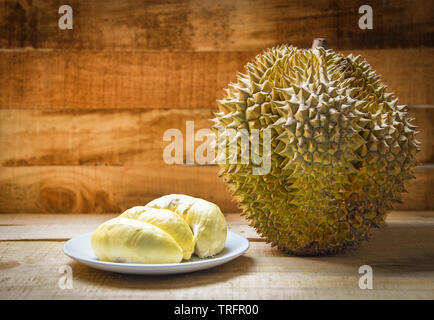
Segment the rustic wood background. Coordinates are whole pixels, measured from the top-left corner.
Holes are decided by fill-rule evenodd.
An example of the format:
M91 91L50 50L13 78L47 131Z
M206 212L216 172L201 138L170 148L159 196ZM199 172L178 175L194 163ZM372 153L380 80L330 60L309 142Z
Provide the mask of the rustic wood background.
M362 54L399 98L401 103L412 105L410 112L416 119L423 148L418 157L424 166L416 170L416 180L411 181L398 209L434 210L434 34L434 1L373 1L374 30L358 29L358 8L367 1L240 0L134 1L101 0L85 1L0 1L0 213L96 213L117 212L167 193L186 193L217 202L226 213L238 210L221 180L216 176L217 168L210 166L169 166L163 163L162 152L167 143L162 140L163 132L169 128L178 128L185 132L185 120L194 120L196 129L210 127L209 119L216 108L215 100L223 96L223 88L236 77L246 63L265 48L282 43L289 43L302 47L310 47L313 37L326 37L331 47L344 53ZM74 11L74 30L59 30L58 25L58 7L69 3Z

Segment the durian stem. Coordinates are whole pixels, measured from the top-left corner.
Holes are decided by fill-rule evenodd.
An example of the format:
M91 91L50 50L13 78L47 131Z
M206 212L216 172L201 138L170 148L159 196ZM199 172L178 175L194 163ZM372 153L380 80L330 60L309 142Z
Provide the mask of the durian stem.
M326 39L322 38L316 38L313 40L312 49L320 47L324 48L326 51L328 48L328 44Z

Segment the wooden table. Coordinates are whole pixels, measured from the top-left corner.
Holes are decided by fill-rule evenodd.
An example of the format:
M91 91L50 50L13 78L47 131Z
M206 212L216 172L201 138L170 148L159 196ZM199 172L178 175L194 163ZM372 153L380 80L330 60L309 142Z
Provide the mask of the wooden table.
M230 229L247 237L252 242L249 250L241 257L229 263L212 269L189 274L165 276L143 276L125 275L95 270L72 260L61 252L62 244L71 237L92 231L98 224L116 215L100 214L0 214L0 299L104 299L108 298L123 299L137 298L142 299L346 299L434 299L434 211L391 212L385 228L374 232L370 240L357 249L346 253L323 257L295 257L284 254L264 242L239 214L226 214ZM361 276L358 272L360 266L366 264L373 268L373 289L361 290L358 285ZM59 288L59 280L66 275L58 271L65 265L72 267L73 289L63 289Z

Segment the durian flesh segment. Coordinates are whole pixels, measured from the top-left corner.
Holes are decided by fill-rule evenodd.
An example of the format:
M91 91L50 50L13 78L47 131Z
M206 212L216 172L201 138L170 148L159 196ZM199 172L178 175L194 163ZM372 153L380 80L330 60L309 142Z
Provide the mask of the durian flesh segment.
M183 251L173 237L161 229L149 223L143 221L132 219L118 217L107 221L98 227L91 236L91 245L96 256L101 260L106 261L131 263L154 264L179 263L183 257Z
M171 194L154 200L147 204L146 207L170 210L180 215L190 227L193 233L195 240L195 248L194 253L201 258L212 256L217 254L223 250L225 245L227 233L227 225L225 217L218 206L205 200L181 194Z
M218 101L220 111L213 120L215 133L224 132L229 129L271 129L271 142L272 148L270 173L262 176L252 175L253 163L230 163L233 157L226 152L227 162L217 161L222 168L221 174L253 226L270 242L285 251L300 255L331 253L356 245L367 236L370 229L383 224L386 211L399 199L399 195L404 189L404 182L412 177L412 170L417 164L415 157L418 147L413 124L408 119L405 106L398 104L394 94L388 93L376 74L365 61L351 55L346 57L333 51L320 48L304 50L284 45L266 51L247 64L245 74L239 74L237 83L229 85L226 98Z
M137 206L127 210L119 216L121 217L133 219L149 223L159 228L167 233L176 241L183 251L183 259L187 260L190 259L193 252L195 243L194 241L193 234L189 226L182 217L170 210L149 208L142 206Z

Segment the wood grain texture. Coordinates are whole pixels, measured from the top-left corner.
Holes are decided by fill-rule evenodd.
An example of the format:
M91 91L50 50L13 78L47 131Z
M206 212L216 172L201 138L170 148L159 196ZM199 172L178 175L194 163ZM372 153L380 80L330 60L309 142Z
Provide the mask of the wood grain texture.
M186 128L186 121L194 121L195 132L201 129L210 129L214 109L208 108L190 110L182 109L145 110L141 109L125 110L88 110L84 109L71 111L49 111L26 109L0 109L0 166L49 166L94 165L125 166L140 165L157 166L164 165L163 151L171 143L163 140L164 131L173 128L182 131L184 148L187 143ZM434 163L434 107L430 108L409 108L409 116L416 118L413 122L418 128L419 133L417 137L422 144L418 158L423 163ZM204 141L195 141L195 148L199 147ZM184 159L186 153L184 149Z
M27 52L23 53L0 52L0 83L3 93L0 98L0 107L52 109L99 108L154 108L158 109L177 108L193 108L208 107L216 105L215 101L225 85L236 78L236 72L255 54L249 53L149 53L114 52L107 53L81 52L58 53L54 52Z
M114 212L120 212L134 205L142 205L162 195L173 193L181 193L203 198L218 204L222 210L226 212L237 211L236 206L227 190L223 181L217 177L218 167L174 166L167 165L163 167L135 166L112 167L102 166L71 166L19 167L3 167L0 171L0 212L16 213L21 212L47 212L86 213L95 212L99 213Z
M215 100L223 97L223 88L227 87L228 83L236 80L236 74L260 51L248 52L175 53L117 52L53 52L31 51L29 52L0 52L0 108L70 109L141 108L152 109L183 108L187 109L217 107ZM390 91L395 92L402 104L434 104L434 48L422 49L394 49L341 51L345 54L353 53L362 55L382 77L384 83L388 85Z
M203 198L217 204L225 212L239 212L237 206L222 179L217 176L218 168L206 166L176 166L154 167L143 166L119 167L97 166L47 166L43 167L3 167L0 171L0 213L18 213L23 212L36 213L40 212L83 213L96 213L119 212L135 205L142 205L162 195L173 193L182 193ZM425 168L415 170L416 179L405 184L408 192L402 195L402 204L396 205L395 209L434 210L434 199L431 194L434 189L434 169Z
M434 185L434 169L432 165L424 168L423 166L415 169L415 175L416 179L411 180L407 182L405 186L408 193L402 193L402 203L394 205L394 208L398 210L434 210L434 201L433 197Z
M34 229L21 230L21 235L30 241L0 240L0 299L7 299L175 299L379 299L434 299L434 243L431 238L434 231L433 212L422 213L416 212L400 212L391 214L388 218L386 226L373 234L369 242L364 242L358 249L335 255L320 257L294 257L283 253L263 242L251 242L249 250L242 256L227 264L211 269L189 274L171 275L163 277L124 275L101 271L90 268L72 260L61 252L63 241L31 241ZM80 220L80 224L100 222L100 216L96 215L62 216L6 215L0 217L0 222L9 221L19 222L25 226L32 226L35 219L44 218L43 224L61 224L66 237L71 234L68 227L75 228ZM358 286L360 275L358 271L360 266L366 264L372 266L374 275L373 290L361 290ZM63 264L71 266L73 274L73 290L61 290L57 284L63 274L58 271ZM229 221L229 228L233 224L244 224L243 219L234 215L233 221Z
M164 132L169 129L177 129L182 132L184 139L184 159L187 140L186 131L186 121L194 121L195 132L202 129L211 127L212 109L195 109L191 110L181 109L145 110L141 109L123 110L106 109L102 110L47 111L32 110L2 109L0 113L0 150L0 164L4 166L86 165L128 166L133 165L164 165L163 150L171 143L163 140ZM196 141L196 147L200 145L203 141Z
M409 109L410 116L415 117L413 122L417 127L418 132L416 136L417 140L421 141L420 151L417 156L419 160L423 163L429 163L434 164L434 106L430 106L429 108L423 107L415 107Z
M313 38L321 36L327 38L331 46L338 49L359 48L384 48L428 46L434 46L433 27L432 21L434 8L433 2L404 0L392 1L381 0L371 4L373 11L373 30L362 30L358 27L359 9L367 1L324 0L312 1L292 0L245 0L233 1L193 0L175 1L171 0L138 2L133 0L119 1L115 0L67 1L74 11L73 30L59 30L58 25L58 8L66 2L58 0L28 2L24 0L1 0L0 5L0 48L27 48L63 50L113 50L230 51L256 50L286 42L303 47L310 46Z

